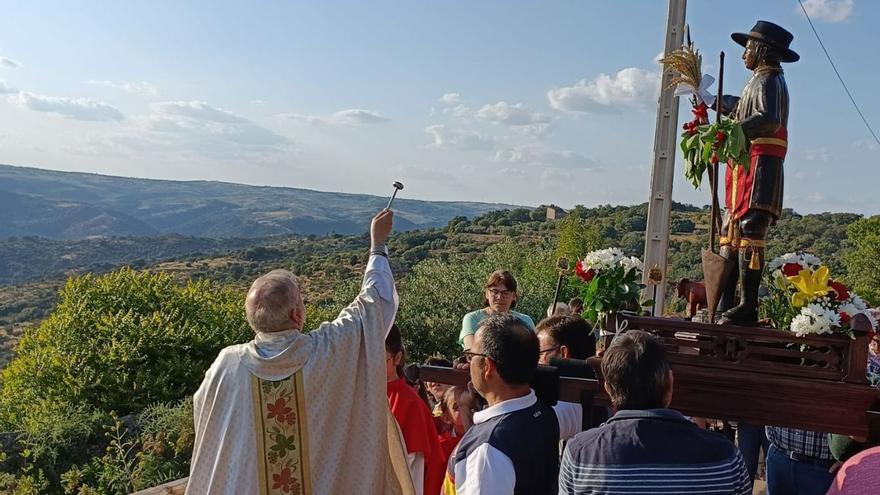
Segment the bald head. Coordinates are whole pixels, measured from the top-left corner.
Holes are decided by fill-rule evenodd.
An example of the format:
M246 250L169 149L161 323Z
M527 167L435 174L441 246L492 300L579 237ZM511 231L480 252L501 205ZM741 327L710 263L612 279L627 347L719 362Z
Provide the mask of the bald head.
M305 313L300 290L296 278L291 272L284 270L274 270L254 281L248 293L245 304L247 320L254 331L266 333L295 329L301 330L305 317Z

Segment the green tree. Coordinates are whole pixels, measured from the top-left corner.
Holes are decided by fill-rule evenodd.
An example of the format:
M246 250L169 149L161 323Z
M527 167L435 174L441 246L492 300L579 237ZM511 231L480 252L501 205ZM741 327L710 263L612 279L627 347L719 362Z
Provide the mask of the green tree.
M243 293L206 281L191 282L181 285L168 275L122 269L99 277L88 275L70 278L60 293L60 301L56 309L41 325L26 332L19 345L16 357L2 373L0 395L0 427L13 430L19 428L40 400L104 411L116 410L123 415L139 411L149 404L177 400L195 391L209 366L223 347L251 339L252 333L244 318Z
M601 248L604 243L603 229L598 223L573 215L568 215L559 222L557 243L555 253L557 257L566 258L571 263L582 257L588 252Z
M880 305L880 215L859 220L851 224L847 229L849 249L846 250L843 258L847 273L846 280L854 290L874 306Z

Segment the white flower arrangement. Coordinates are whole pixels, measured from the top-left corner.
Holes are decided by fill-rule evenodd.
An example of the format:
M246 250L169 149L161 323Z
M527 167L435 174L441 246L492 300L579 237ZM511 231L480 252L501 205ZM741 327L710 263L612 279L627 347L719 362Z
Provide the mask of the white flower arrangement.
M813 270L817 269L822 264L820 259L813 254L801 252L794 253L787 253L772 260L768 265L768 272L777 272L777 274L782 274L778 271L786 264L796 264L808 269Z
M610 268L620 263L622 259L625 259L624 253L618 248L608 248L606 249L597 250L586 254L584 258L581 262L584 266L585 269L592 269L598 271Z
M788 253L768 262L768 283L769 295L763 298L762 309L775 328L787 329L799 336L841 333L855 338L850 323L857 314L865 314L873 328L877 329L877 321L868 309L866 303L856 294L850 291L842 282L833 280L828 269L817 256L806 253Z

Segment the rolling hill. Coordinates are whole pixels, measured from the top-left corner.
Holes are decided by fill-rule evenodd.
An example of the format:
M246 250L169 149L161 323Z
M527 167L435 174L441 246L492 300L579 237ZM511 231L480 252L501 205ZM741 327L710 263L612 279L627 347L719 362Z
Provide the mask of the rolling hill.
M16 236L36 236L60 240L74 240L97 236L153 236L167 234L213 238L250 238L289 234L362 233L373 214L385 204L387 198L360 194L335 193L293 188L253 186L212 181L176 181L130 178L0 165L0 239ZM474 217L490 211L513 207L509 205L472 202L439 202L398 199L395 203L396 227L402 231L444 226L452 218L458 216Z

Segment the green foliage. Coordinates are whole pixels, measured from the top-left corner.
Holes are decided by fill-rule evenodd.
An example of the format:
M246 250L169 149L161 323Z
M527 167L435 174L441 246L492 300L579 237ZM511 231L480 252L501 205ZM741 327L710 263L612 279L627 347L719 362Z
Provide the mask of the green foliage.
M252 335L244 317L242 294L202 280L179 286L170 276L123 269L101 277L85 276L71 278L61 292L61 300L55 312L38 327L27 332L19 345L16 357L2 375L0 425L13 429L18 427L34 404L42 400L126 414L139 411L149 404L176 400L195 391L207 368L222 348L230 344L247 341Z
M880 305L880 215L862 219L850 224L847 230L850 248L843 257L847 275L846 280L855 291L859 294L872 306Z
M542 318L554 295L556 276L553 252L549 247L506 239L490 247L479 257L472 259L457 257L444 262L437 259L428 259L415 266L412 273L399 283L401 305L396 322L402 331L406 348L411 360L420 361L433 354L440 354L451 358L459 355L462 350L458 342L462 318L466 313L483 307L484 286L487 275L498 269L506 269L513 273L518 283L518 297L516 310L529 315L536 321ZM561 301L574 296L576 292L572 286L566 284Z
M557 245L555 253L557 257L567 259L571 264L588 252L601 248L604 242L604 232L599 223L590 221L574 215L568 215L559 222Z
M684 174L696 190L700 188L703 175L713 162L723 164L731 160L741 166L747 173L750 163L748 152L748 142L740 124L734 120L723 116L721 122L697 126L694 130L687 129L681 136L680 145L684 159ZM722 137L722 141L718 142L717 137Z
M194 439L193 412L192 400L189 398L176 404L157 404L149 407L139 415L138 422L141 430L140 434L134 434L119 418L113 417L113 423L106 428L107 446L103 456L95 457L82 467L73 467L62 476L64 491L69 494L99 493L104 494L124 494L162 484L186 476Z
M695 229L695 225L693 221L689 219L683 218L674 218L671 223L671 229L672 233L692 233Z
M614 265L594 272L594 276L587 282L581 284L581 297L584 303L583 317L589 321L604 323L605 318L608 314L622 310L638 310L641 290L644 286L641 282L641 270L616 262Z
M811 253L819 257L832 273L841 274L845 272L846 268L843 262L843 254L847 239L847 232L848 226L859 219L860 215L848 213L828 213L805 215L800 215L790 210L786 210L782 217L770 231L767 250L767 259L772 259L786 253L803 251Z

